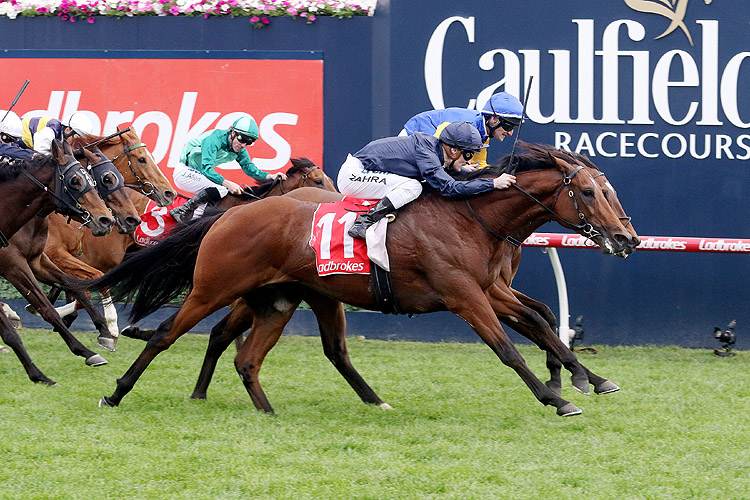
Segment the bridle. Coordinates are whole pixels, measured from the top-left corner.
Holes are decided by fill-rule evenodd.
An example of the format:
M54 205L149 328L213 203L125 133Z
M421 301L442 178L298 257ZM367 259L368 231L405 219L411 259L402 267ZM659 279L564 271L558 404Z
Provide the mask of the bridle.
M113 193L126 186L122 174L117 170L112 161L108 159L105 155L98 151L97 154L104 159L101 162L88 166L96 182L97 191L102 199L105 199ZM113 187L109 187L105 186L104 179L108 172L115 176L116 181Z
M551 209L527 191L515 184L510 185L519 191L524 195L560 221L584 234L587 238L592 239L602 235L591 224L586 221L585 216L579 207L571 186L572 180L578 172L586 168L582 166L578 166L568 175L563 172L563 181L556 193ZM580 221L578 224L567 220L557 213L554 209L561 193L566 186L568 189L568 195L572 200ZM490 228L481 218L472 207L468 197L465 201L472 215L484 230L497 239L508 242L517 247L521 246L522 242L510 236L501 236Z
M132 145L126 145L124 140L120 139L123 147L123 153L119 154L110 161L114 162L124 154L126 156L128 167L133 175L137 183L136 185L128 184L124 184L123 186L138 190L145 196L150 197L155 191L155 187L151 182L143 180L136 172L132 164L130 153L135 150L142 147L146 147L145 143L141 142Z

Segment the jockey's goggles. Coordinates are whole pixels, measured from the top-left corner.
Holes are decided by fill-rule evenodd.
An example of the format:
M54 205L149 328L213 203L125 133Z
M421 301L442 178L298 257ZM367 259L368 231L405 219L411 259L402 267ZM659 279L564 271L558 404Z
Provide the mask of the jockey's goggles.
M466 161L471 161L471 160L477 153L477 151L467 150L462 150L461 153L463 157Z
M11 143L15 142L19 139L18 138L6 133L0 133L0 140L4 143Z
M518 125L517 123L512 123L514 122L509 121L502 117L499 117L499 122L498 126L502 127L503 129L507 131L511 131L515 129Z
M241 143L247 145L251 145L255 142L255 138L238 133L237 134L237 140Z

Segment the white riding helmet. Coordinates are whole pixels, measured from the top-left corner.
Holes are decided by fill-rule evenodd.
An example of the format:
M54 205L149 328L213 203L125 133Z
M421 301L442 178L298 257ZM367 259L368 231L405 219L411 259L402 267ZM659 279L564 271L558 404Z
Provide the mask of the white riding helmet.
M21 119L19 118L17 114L11 111L5 116L5 111L0 109L0 118L3 122L0 122L0 132L16 138L21 138L23 134L23 127Z
M64 126L69 127L77 134L81 136L89 135L93 133L93 126L90 120L82 113L76 112L68 117L62 122Z

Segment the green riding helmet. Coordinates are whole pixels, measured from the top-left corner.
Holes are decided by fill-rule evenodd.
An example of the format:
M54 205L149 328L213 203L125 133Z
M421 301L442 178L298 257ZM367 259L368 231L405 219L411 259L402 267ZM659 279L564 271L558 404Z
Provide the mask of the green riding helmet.
M235 121L232 125L230 130L235 131L245 136L251 137L253 140L257 140L259 136L259 132L257 124L253 118L249 116L242 116Z

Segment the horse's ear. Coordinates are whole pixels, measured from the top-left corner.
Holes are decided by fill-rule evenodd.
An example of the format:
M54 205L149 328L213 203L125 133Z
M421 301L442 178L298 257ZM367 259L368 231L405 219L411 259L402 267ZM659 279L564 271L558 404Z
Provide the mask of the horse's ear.
M62 141L62 145L64 153L69 156L73 156L73 150L72 145L71 145L66 141Z
M100 149L98 146L96 146L94 147L94 151L99 157L100 161L104 161L109 160Z
M80 148L80 149L89 162L90 163L96 163L100 160L95 153L90 151L85 148Z
M62 144L58 139L53 139L51 146L50 153L54 156L58 163L63 164L67 163L67 159L65 158L65 154L62 148Z

